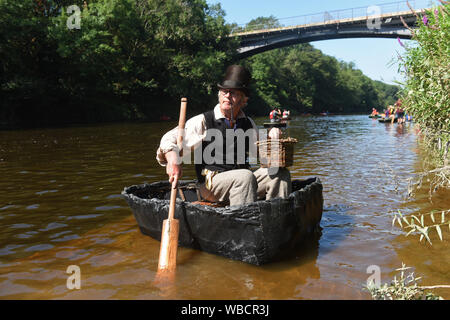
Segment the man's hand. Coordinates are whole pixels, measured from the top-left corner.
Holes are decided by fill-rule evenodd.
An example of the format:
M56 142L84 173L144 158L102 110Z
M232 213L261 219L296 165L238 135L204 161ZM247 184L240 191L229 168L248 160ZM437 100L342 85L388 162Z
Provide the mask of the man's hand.
M181 162L177 153L178 152L171 150L173 151L170 151L165 154L167 162L166 168L166 172L169 177L169 181L172 185L172 189L176 187L179 179L181 179L182 175L182 169Z

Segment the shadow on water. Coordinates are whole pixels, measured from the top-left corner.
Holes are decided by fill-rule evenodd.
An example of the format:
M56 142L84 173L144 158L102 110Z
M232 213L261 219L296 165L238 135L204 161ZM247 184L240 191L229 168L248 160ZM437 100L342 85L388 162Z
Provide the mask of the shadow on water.
M340 247L341 242L345 240L354 229L355 225L355 220L353 216L347 213L352 209L349 206L341 204L336 204L324 207L321 223L322 231L322 236L320 242L319 241L321 254L326 254Z

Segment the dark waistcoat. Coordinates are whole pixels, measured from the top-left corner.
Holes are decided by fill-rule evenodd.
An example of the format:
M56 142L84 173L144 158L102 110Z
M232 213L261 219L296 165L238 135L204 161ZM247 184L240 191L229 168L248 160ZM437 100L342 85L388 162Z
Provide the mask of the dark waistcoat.
M204 183L205 178L201 173L204 168L213 171L223 172L226 171L236 169L250 168L248 159L249 151L249 144L250 142L248 137L245 138L245 161L238 163L237 152L238 149L236 136L229 136L227 140L226 129L232 130L227 125L225 118L223 118L216 120L214 116L214 111L211 110L204 113L206 126L207 130L212 128L220 130L224 141L222 150L215 150L212 154L215 159L222 159L222 161L215 161L211 164L206 164L203 156L205 148L210 144L214 142L214 138L209 141L203 140L201 146L202 156L202 160L201 164L196 164L195 166L197 178L200 183ZM235 129L241 129L245 132L249 129L253 129L251 121L247 118L237 118ZM229 158L227 161L227 150L234 150L234 157L231 164ZM214 153L218 151L218 155Z

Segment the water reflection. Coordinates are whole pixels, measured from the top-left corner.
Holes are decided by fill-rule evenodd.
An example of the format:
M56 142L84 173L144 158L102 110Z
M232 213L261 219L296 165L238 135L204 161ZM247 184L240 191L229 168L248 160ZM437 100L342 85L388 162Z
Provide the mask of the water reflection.
M392 271L404 262L416 266L427 283L448 283L449 250L437 241L431 249L418 243L417 239L405 238L398 230L391 227L392 214L399 209L412 213L421 208L449 208L448 194L441 195L434 204L428 204L426 192L415 202L405 202L397 190L388 167L404 180L421 168L412 124L382 124L362 116L330 116L322 117L295 118L289 122L286 134L298 139L291 174L296 180L319 176L324 186L324 207L321 237L308 242L289 259L258 267L190 249L180 248L175 286L162 288L152 284L158 262L159 242L141 234L130 210L119 194L125 186L166 179L165 171L156 163L155 152L162 133L173 127L176 123L124 124L70 128L0 132L0 227L0 298L79 299L364 299L369 296L361 290L368 276L366 268L373 264L381 266L383 283L392 278ZM66 288L66 268L73 264L80 266L82 274L82 290L71 291ZM184 178L191 179L196 176L192 165L184 169ZM265 119L256 119L261 126ZM438 247L444 254L437 255Z

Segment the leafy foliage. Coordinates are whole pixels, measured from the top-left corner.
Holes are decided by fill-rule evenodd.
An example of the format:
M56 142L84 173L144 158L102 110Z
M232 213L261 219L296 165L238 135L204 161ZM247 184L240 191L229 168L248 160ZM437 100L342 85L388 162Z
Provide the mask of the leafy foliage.
M234 61L238 43L236 38L229 36L232 26L225 23L225 13L219 5L208 5L205 0L47 0L0 0L0 59L1 63L0 84L0 127L44 126L58 124L136 119L159 120L161 116L177 117L179 100L183 95L189 98L189 114L193 115L211 108L217 101L216 85L221 79L226 66ZM382 108L395 98L397 87L373 81L366 77L350 63L344 63L323 54L308 44L263 53L241 62L249 67L253 74L253 92L247 111L251 116L266 115L272 106L288 107L294 112L369 112L372 107ZM74 4L81 8L81 29L69 29L66 22L72 17L67 11L68 6ZM281 26L274 17L259 17L248 24L246 28L258 27L271 28Z
M255 19L253 19L243 27L236 24L232 24L231 27L232 33L247 32L255 30L270 29L278 28L282 26L281 25L277 19L273 16L269 16L271 17L259 17Z
M403 104L408 113L412 115L420 130L421 141L432 156L427 159L435 168L419 174L413 179L409 179L408 190L408 197L413 197L416 189L420 189L425 178L429 184L429 199L432 200L432 195L440 188L450 188L450 167L448 163L450 140L450 48L450 2L441 1L442 5L419 14L413 11L416 15L419 28L411 31L416 45L405 46L406 52L404 56L400 58L400 64L407 76L406 82L401 93ZM394 216L393 223L397 222L400 227L408 230L407 235L414 233L420 234L420 240L426 239L431 245L430 231L435 230L440 240L444 239L442 230L450 230L450 224L448 220L448 214L450 210L444 210L436 214L440 217L435 217L436 212L432 212L406 217L399 213Z
M208 6L205 0L128 0L80 1L28 0L19 1L0 0L0 54L2 71L0 87L3 107L0 111L0 124L12 126L45 125L56 123L88 122L142 118L158 120L161 115L175 116L179 108L163 109L160 105L177 105L181 96L190 96L190 111L194 112L210 100L213 87L236 48L235 40L227 36L230 30L225 24L223 11L219 5ZM76 3L81 9L81 29L68 29L66 7Z
M435 230L440 240L443 241L442 228L443 230L445 226L445 230L450 231L450 222L447 217L450 212L450 210L447 210L439 212L431 212L426 214L422 214L418 216L414 215L410 215L407 217L403 216L400 210L394 217L392 223L393 225L397 222L400 227L408 231L406 237L412 233L416 233L420 234L420 242L425 238L428 242L428 243L432 244L429 235L429 231ZM425 222L425 218L430 221Z
M419 27L417 30L412 30L414 39L417 44L406 46L406 54L400 59L400 66L406 74L407 79L401 94L407 112L413 116L414 120L420 127L425 140L429 147L438 152L441 163L448 164L448 151L450 143L450 53L450 3L441 0L442 5L420 14L416 13Z
M426 287L420 287L417 283L420 277L415 278L414 271L405 276L405 271L411 268L402 264L402 267L395 271L400 271L399 280L396 275L390 284L385 284L380 287L377 287L372 283L365 288L371 293L373 300L442 300L442 298L432 293L424 291L428 288Z
M242 61L251 70L253 78L253 91L256 96L251 98L248 108L253 113L264 111L264 115L273 107L288 108L296 113L319 113L325 111L333 113L369 113L372 107L379 109L395 102L398 87L371 80L355 67L353 63L347 63L323 54L308 43L295 46L273 50L259 54Z

